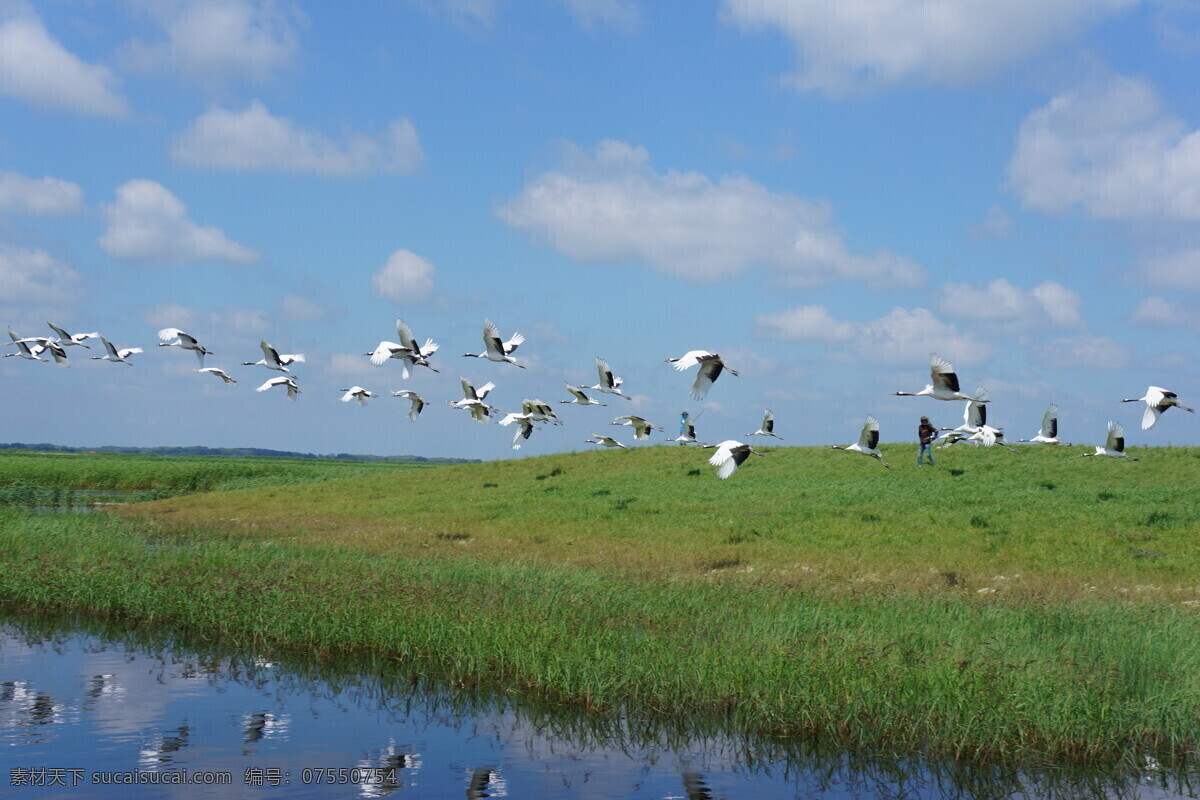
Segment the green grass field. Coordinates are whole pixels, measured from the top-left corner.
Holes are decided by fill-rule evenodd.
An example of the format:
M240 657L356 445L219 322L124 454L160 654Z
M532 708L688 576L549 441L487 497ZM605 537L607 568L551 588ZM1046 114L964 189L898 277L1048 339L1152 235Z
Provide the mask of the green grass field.
M773 448L766 458L750 460L729 481L718 481L706 460L712 451L663 446L443 467L434 472L379 473L348 483L326 482L299 494L283 489L184 497L127 509L148 524L235 532L240 535L310 544L349 546L375 552L578 565L643 575L780 583L822 592L915 589L1031 601L1099 596L1134 601L1200 602L1200 448L1148 449L1139 463L1077 458L1068 448L1026 447L1019 454L963 447L941 453L938 468L916 468L913 447L886 447L892 471L859 455L815 448Z
M0 594L12 608L80 613L177 630L230 644L322 654L372 653L391 660L399 670L632 716L700 710L724 715L734 730L813 737L827 743L1018 763L1102 760L1138 764L1144 752L1175 766L1187 762L1200 738L1200 580L1196 539L1200 451L1191 448L1142 450L1137 463L1075 458L1068 449L947 450L935 470L906 464L915 447L886 447L893 471L856 455L812 448L777 448L743 466L730 481L717 481L703 451L665 446L415 470L386 468L348 480L189 495L120 507L120 515L41 517L0 511Z

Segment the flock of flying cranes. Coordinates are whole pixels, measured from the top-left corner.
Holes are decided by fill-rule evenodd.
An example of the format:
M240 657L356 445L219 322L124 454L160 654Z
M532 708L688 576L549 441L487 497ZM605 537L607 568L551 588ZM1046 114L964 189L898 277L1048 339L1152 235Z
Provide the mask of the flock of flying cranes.
M987 424L988 389L980 387L972 396L962 392L953 365L934 354L931 358L931 382L920 392L892 392L897 396L925 396L944 401L966 401L962 426L938 429L941 449L962 442L984 447L1001 446L1015 453L1004 441L1003 431ZM87 339L99 339L107 354L90 358L131 365L129 357L143 352L142 347L118 348L97 332L72 334L49 322L54 337L21 337L9 327L10 342L4 344L18 349L4 356L69 365L68 346L88 348ZM376 367L398 359L405 381L418 365L440 373L428 360L440 347L431 338L419 345L408 324L397 319L397 342L381 341L374 350L364 353ZM693 421L682 420L680 436L667 440L717 450L708 462L717 468L717 477L727 479L751 455L765 455L732 438L712 446L698 442ZM738 375L717 353L695 350L665 361L680 371L699 367L689 396L698 401L704 399L722 372ZM283 374L265 380L255 391L263 392L279 385L293 402L301 391L290 366L305 362L305 354L281 354L264 339L259 343L264 358L253 362L241 362L243 366L261 366ZM511 447L517 450L540 424L562 424L552 406L536 398L523 400L521 411L506 414L497 421L500 426L518 425ZM603 358L595 358L599 382L592 386L563 383L572 398L559 403L606 406L586 394L586 390L632 399L621 391L622 381ZM484 351L462 355L525 368L512 355L526 339L519 332L504 341L496 324L486 319L483 331ZM215 376L229 385L238 381L218 367L204 367L205 356L213 354L194 337L175 327L158 331L159 347L177 347L194 352L201 366L194 371ZM1151 385L1142 398L1126 398L1119 402L1144 402L1142 429L1149 430L1171 406L1195 413L1193 409L1180 405L1175 393ZM463 398L447 405L468 412L473 420L486 424L497 409L485 402L495 384L490 381L477 389L462 377ZM868 415L856 443L831 448L871 456L890 469L878 449L879 422ZM1119 423L1109 420L1106 444L1080 456L1102 456L1138 460L1124 453L1124 429ZM1057 437L1057 404L1049 405L1037 436L1019 442L1071 446ZM638 415L622 415L609 424L632 427L636 441L648 439L653 431L663 431ZM390 394L410 401L408 420L416 422L426 401L413 390L403 389ZM343 402L357 401L361 405L378 395L358 385L341 389ZM745 435L781 438L774 433L774 416L768 408L758 430ZM585 442L612 448L630 449L614 438L593 433Z

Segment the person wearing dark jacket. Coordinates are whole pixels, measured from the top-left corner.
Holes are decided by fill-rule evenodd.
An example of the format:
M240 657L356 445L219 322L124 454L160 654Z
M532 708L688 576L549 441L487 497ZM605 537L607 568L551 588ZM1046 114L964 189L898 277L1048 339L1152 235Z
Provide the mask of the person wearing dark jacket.
M932 453L932 443L937 437L937 429L932 426L928 418L923 415L920 419L920 425L918 431L918 435L920 444L917 461L918 466L923 465L923 457L928 456L930 465L936 466Z

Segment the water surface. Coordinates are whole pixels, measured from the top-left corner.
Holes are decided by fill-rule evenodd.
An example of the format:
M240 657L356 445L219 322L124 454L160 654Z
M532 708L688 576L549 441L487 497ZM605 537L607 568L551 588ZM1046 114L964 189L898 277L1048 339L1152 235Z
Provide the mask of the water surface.
M724 733L701 719L632 724L510 698L447 691L409 680L396 664L356 665L357 674L247 655L198 654L117 635L43 629L0 619L0 794L29 798L116 797L227 798L231 797L612 798L711 800L718 798L799 798L1104 797L1159 798L1196 795L1150 765L1137 776L1048 772L1037 776L860 756L822 754L794 743L775 743ZM163 784L185 778L222 784ZM136 779L136 787L103 782Z

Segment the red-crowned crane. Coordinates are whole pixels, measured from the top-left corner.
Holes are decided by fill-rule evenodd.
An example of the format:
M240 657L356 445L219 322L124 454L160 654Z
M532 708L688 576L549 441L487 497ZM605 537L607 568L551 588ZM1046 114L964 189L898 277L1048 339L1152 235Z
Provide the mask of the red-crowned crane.
M107 352L105 356L95 356L89 357L93 360L106 360L117 363L124 363L131 366L133 364L126 359L131 355L142 353L143 349L139 347L118 349L108 340L104 336L100 336L101 342Z
M100 338L100 334L97 332L70 334L62 328L52 323L47 322L48 327L52 329L58 337L60 342L64 347L73 345L80 346L90 349L90 345L84 344L85 340L91 338Z
M448 401L448 405L454 408L468 410L474 420L486 424L491 411L496 409L484 402L485 398L495 386L493 382L489 382L477 390L473 386L466 378L460 378L460 382L463 389L464 399L457 401Z
M518 363L511 355L525 339L522 334L516 333L506 342L502 342L498 326L490 320L485 320L483 335L483 339L485 346L484 352L479 354L469 353L464 353L463 357L483 358L491 361L511 363L521 368L526 367Z
M770 409L766 409L762 423L759 429L755 432L746 434L748 436L758 435L765 436L770 436L776 438L783 439L773 432L774 426L774 417L773 413Z
M1058 438L1058 406L1052 402L1048 407L1043 417L1041 426L1036 436L1029 440L1021 439L1017 441L1052 445L1070 446L1070 443L1064 442Z
M1114 421L1109 421L1107 438L1105 446L1095 446L1095 453L1082 453L1079 457L1103 456L1137 461L1139 459L1127 455L1124 451L1125 444L1123 426Z
M876 459L886 468L890 469L890 465L884 461L880 452L877 448L879 437L879 423L875 417L868 415L860 433L858 441L848 446L829 446L835 449L858 453L870 456Z
M38 356L46 349L45 345L41 343L42 339L27 339L19 337L9 325L8 333L12 341L9 343L5 343L5 346L16 346L19 351L12 353L6 353L4 357L19 357L31 360L48 361Z
M286 387L288 399L293 402L295 402L297 394L302 393L293 377L287 376L277 376L279 377L270 378L257 388L256 391L261 392L266 391L274 386L282 386Z
M635 440L648 439L652 430L662 431L663 429L658 426L654 426L645 419L635 415L626 415L615 418L610 424L614 425L629 426L634 429Z
M1142 430L1148 430L1153 427L1162 413L1172 407L1177 407L1194 414L1194 409L1182 406L1178 402L1176 394L1160 387L1150 386L1145 396L1141 398L1124 399L1118 402L1144 402L1146 406L1142 421Z
M392 396L409 399L411 403L408 415L409 422L415 422L417 418L420 414L426 402L416 392L409 390L392 391Z
M574 399L567 401L559 401L560 403L585 405L591 405L606 406L606 404L597 401L589 397L580 389L564 381L565 388L572 394Z
M717 354L701 350L687 352L681 357L664 359L664 363L672 363L677 371L682 371L695 365L699 365L698 373L690 394L692 398L699 401L704 398L722 372L727 371L736 377L739 373L727 366L721 357Z
M585 443L592 443L611 448L630 449L618 441L610 437L592 433L593 438L584 440Z
M338 389L345 394L340 398L342 402L349 402L355 399L362 406L366 405L369 398L381 396L357 385L348 388Z
M205 368L194 370L197 372L203 374L207 373L215 376L221 379L227 384L233 385L238 382L230 376L222 369L214 367Z
M295 363L304 363L306 359L304 354L281 354L264 339L259 344L265 357L255 362L242 362L242 365L260 365L269 369L290 374L289 366Z
M931 358L931 383L919 392L913 393L899 391L890 393L896 396L928 396L945 401L975 399L960 390L958 377L950 363L933 354Z
M580 385L578 389L590 389L623 397L628 400L633 400L628 396L623 394L620 388L623 382L622 378L614 376L610 367L605 359L597 356L596 364L599 380L598 384L592 386Z
M177 346L182 349L194 351L202 368L204 365L204 355L213 354L200 344L197 339L177 328L164 328L158 332L159 346Z
M764 454L753 450L750 446L735 440L727 440L716 445L705 445L705 449L716 449L716 453L708 460L710 464L717 467L717 477L723 480L728 479L745 460L751 455L763 456Z
M396 325L399 342L381 341L374 351L364 354L369 356L372 364L380 367L390 359L401 360L403 379L407 380L410 376L410 370L419 364L435 372L441 372L428 363L428 359L440 346L429 337L423 346L418 344L409 326L402 319L396 319Z
M679 436L666 441L676 442L681 445L694 444L704 444L697 440L694 421L689 420L681 422L682 433Z

